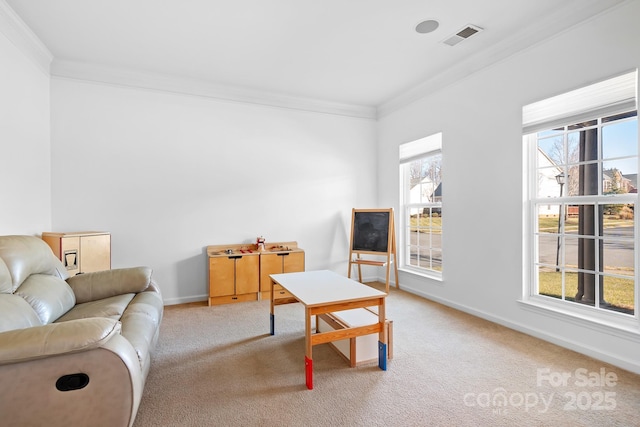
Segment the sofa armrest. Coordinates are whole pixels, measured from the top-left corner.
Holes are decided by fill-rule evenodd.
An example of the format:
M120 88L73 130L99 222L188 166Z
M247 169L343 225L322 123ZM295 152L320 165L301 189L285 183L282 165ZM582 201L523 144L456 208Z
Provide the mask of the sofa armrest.
M50 357L44 357L7 364L0 364L0 426L36 426L59 427L78 426L109 427L132 427L142 395L145 379L133 347L122 335L115 333L98 348L85 347L86 351L62 352ZM41 327L54 326L70 328L75 320ZM6 338L1 337L0 349L7 345ZM37 340L42 347L42 336ZM58 345L63 345L60 340L56 339ZM33 347L33 341L29 340L29 345Z
M151 281L152 269L147 267L135 267L109 270L81 274L71 277L67 281L76 296L76 304L93 301L127 293L138 293L147 289Z
M76 353L104 346L114 335L119 335L121 330L121 323L116 320L105 318L88 318L8 331L0 333L0 365L15 363L69 353Z

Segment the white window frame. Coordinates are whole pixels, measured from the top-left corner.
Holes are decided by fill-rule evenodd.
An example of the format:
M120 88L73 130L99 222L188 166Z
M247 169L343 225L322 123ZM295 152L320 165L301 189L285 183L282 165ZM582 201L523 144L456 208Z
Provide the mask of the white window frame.
M604 332L611 333L640 342L640 307L638 306L640 289L640 274L638 270L640 255L638 216L634 215L634 232L635 252L634 267L635 289L634 314L630 315L588 305L578 304L538 294L536 265L537 259L536 237L537 227L537 204L542 202L536 199L538 181L537 158L537 132L587 120L605 117L637 109L637 70L598 83L523 107L523 138L525 158L524 197L525 206L524 213L525 232L524 265L524 284L521 302L525 308L547 315L565 320L575 321L581 324L589 323L595 328ZM606 196L580 196L585 203L606 203ZM620 198L638 205L639 200L637 195ZM568 197L558 197L554 202L567 202ZM577 203L574 198L570 203Z
M405 271L441 280L443 275L443 263L440 264L440 269L422 267L410 264L409 259L411 255L410 246L410 232L411 228L410 217L411 209L421 208L439 209L442 213L442 201L436 202L406 203L410 200L409 175L409 164L414 161L437 155L442 156L442 133L437 133L427 137L399 145L400 197L400 210L401 214L400 223L399 268ZM440 226L440 249L441 258L444 258L442 244L443 230ZM426 237L430 242L433 235L429 233Z

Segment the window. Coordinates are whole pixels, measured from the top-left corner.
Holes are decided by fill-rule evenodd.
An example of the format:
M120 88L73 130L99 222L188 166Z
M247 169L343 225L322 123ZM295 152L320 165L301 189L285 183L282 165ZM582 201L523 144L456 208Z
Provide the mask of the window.
M537 298L540 303L553 305L559 303L567 310L591 313L594 319L605 317L610 320L637 319L638 284L637 255L638 228L634 214L638 199L638 126L636 100L636 73L634 72L527 106L523 110L525 141L528 145L529 165L530 241L531 279L526 292L527 298Z
M401 253L401 266L407 269L440 277L442 273L442 157L441 148L442 134L440 133L422 139L400 145L401 200L400 203L402 214L401 228L402 232L401 239L402 248Z

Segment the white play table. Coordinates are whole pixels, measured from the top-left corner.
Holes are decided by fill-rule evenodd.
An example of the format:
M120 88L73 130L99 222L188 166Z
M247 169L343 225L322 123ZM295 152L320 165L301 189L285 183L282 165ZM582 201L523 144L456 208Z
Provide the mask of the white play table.
M378 360L380 369L386 370L387 360L387 335L385 326L385 298L388 294L331 271L323 270L269 275L271 279L271 298L270 311L271 335L275 335L275 306L284 303L292 302L291 298L286 298L279 302L274 287L277 283L305 307L305 366L306 384L309 389L313 389L313 374L312 347L315 345L370 334L378 333L379 337ZM378 322L373 324L323 332L312 333L312 316L331 312L377 306Z

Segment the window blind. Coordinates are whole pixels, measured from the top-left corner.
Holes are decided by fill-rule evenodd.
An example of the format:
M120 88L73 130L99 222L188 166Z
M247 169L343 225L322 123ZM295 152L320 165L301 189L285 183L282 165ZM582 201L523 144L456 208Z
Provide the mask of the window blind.
M565 125L581 122L599 117L604 117L637 109L637 70L578 89L530 104L523 107L523 133L528 134Z

